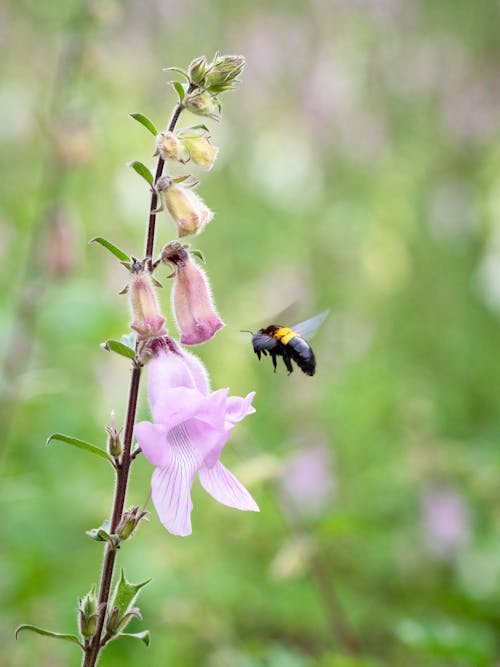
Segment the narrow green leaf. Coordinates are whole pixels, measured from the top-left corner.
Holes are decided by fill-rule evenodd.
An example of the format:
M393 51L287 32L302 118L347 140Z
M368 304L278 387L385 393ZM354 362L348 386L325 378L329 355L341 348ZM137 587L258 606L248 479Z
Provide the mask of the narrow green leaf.
M142 162L138 161L133 161L127 164L143 178L147 181L149 185L153 186L153 176L151 172Z
M101 347L107 351L110 351L130 359L134 360L136 355L135 354L135 350L131 348L127 345L119 341L109 339L105 342L101 344Z
M141 640L148 648L150 646L151 640L150 632L148 630L136 633L123 633L123 632L118 636L133 638Z
M166 68L163 68L163 71L173 71L178 73L185 77L188 81L190 81L190 77L188 73L186 71L179 67L170 67Z
M95 237L89 240L89 244L94 242L98 243L109 250L111 253L123 262L130 262L130 257L124 252L107 240L102 237Z
M120 611L120 617L125 615L136 599L141 589L151 581L151 578L139 584L132 584L126 580L123 570L122 569L120 579L117 583L115 589L112 602L109 608L117 607Z
M128 115L134 119L142 125L148 130L155 136L158 134L158 130L152 121L148 117L141 113L132 113Z
M91 529L86 532L87 536L96 541L102 542L103 541L111 541L113 538L109 531L110 529L110 523L108 519L105 519L100 527Z
M182 103L185 97L186 92L184 87L181 83L177 81L175 81L171 82L172 87L173 86L177 93L179 98L179 102L181 102Z
M107 460L114 465L112 457L105 451L85 441L73 437L58 433L54 433L47 438L46 445L50 444L54 440L66 443L89 452Z
M208 127L204 124L197 124L185 129L191 129L196 130L200 129L205 131L208 132L210 131Z
M18 636L21 631L28 630L36 633L42 635L58 639L69 641L78 645L83 648L77 636L68 634L53 632L33 625L25 624L21 624L16 630L15 635L17 641Z

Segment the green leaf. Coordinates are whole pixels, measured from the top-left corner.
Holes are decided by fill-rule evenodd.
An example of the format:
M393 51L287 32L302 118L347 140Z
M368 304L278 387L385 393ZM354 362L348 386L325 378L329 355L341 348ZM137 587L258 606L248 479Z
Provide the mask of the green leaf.
M179 98L179 102L181 102L182 103L185 97L186 92L184 87L181 83L177 81L175 81L171 82L172 87L173 86L177 93Z
M86 532L87 536L96 541L102 542L103 541L111 541L113 538L109 531L110 529L110 523L108 519L105 519L100 527L91 529Z
M130 257L124 252L107 240L102 237L95 237L89 240L89 244L94 242L98 243L109 250L112 254L122 261L125 262L130 262Z
M58 433L54 433L47 438L46 445L48 445L54 440L66 443L89 452L107 460L114 466L113 458L105 451L85 441L73 437Z
M104 349L115 353L130 359L134 360L136 356L135 350L131 348L127 345L119 341L110 339L101 344L101 347Z
M36 633L42 635L58 639L69 641L78 645L83 648L77 636L68 634L53 632L33 625L27 624L21 624L16 630L15 635L17 641L18 636L21 631L28 630Z
M127 164L143 178L147 181L150 186L153 186L153 176L151 172L142 162L138 161L133 161Z
M140 640L148 647L150 646L151 638L150 633L148 630L136 633L123 633L123 632L118 636L122 637L126 637L138 639Z
M147 117L143 114L139 113L132 113L128 115L134 119L142 125L148 130L155 136L158 134L158 130L152 121Z
M119 580L116 585L112 601L110 605L111 609L116 606L120 612L120 617L124 616L135 601L141 589L151 581L151 578L139 584L132 584L126 580L123 569L121 571L121 575Z
M170 67L166 68L163 68L163 71L173 71L178 73L185 77L188 81L190 81L190 77L188 73L186 71L179 67Z
M199 249L192 249L191 248L190 253L196 257L197 257L204 263L206 263L206 261L203 254L202 253Z

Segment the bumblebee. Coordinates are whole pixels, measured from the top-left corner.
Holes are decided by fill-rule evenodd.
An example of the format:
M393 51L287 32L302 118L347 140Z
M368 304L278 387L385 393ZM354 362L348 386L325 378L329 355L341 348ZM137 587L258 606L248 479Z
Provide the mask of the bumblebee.
M312 336L327 316L329 311L323 311L317 315L297 325L290 327L279 325L269 325L268 327L259 329L256 333L251 332L253 349L260 361L262 355L270 354L275 372L277 365L277 357L281 356L289 374L293 372L292 359L306 375L314 376L316 368L316 359L313 351L306 339Z

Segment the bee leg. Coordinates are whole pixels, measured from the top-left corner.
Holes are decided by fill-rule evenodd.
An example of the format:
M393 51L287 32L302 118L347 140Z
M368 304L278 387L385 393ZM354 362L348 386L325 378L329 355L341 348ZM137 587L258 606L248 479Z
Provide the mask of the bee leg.
M256 350L255 352L257 356L259 361L261 360L261 352L260 350Z
M286 353L284 353L283 356L283 361L288 371L288 375L290 375L293 371L293 369L289 355Z
M274 372L276 372L277 364L276 359L276 355L272 353L270 353L271 356L274 369Z

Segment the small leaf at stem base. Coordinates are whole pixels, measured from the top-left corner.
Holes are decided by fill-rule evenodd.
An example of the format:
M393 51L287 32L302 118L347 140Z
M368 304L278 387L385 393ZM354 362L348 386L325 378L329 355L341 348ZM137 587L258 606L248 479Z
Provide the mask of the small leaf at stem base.
M119 341L110 339L101 344L101 346L104 350L113 352L120 355L130 359L134 360L136 355L135 350L131 348L127 345Z
M127 637L141 640L148 648L150 646L151 640L150 632L148 630L136 633L122 633L118 636L123 637Z
M142 125L148 130L155 136L158 134L158 130L152 121L147 117L143 114L139 113L132 113L128 115L134 119Z
M107 240L102 237L95 237L89 240L89 244L94 242L99 244L106 248L115 256L123 262L130 263L130 257L124 252L116 246Z
M133 161L127 164L138 174L147 181L150 186L153 186L153 176L151 172L142 162L138 161Z

